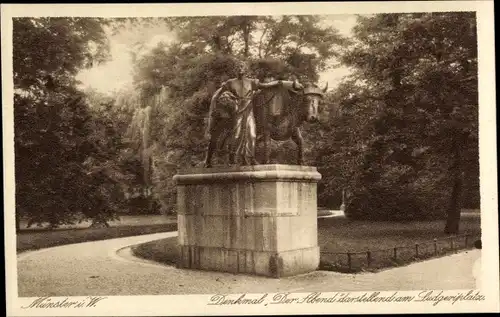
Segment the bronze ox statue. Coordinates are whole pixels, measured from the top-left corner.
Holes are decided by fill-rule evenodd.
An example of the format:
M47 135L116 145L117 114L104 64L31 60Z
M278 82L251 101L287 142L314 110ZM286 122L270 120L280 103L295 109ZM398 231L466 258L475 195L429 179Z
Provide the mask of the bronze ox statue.
M304 87L294 81L284 81L282 87L262 90L255 96L254 103L254 109L257 132L258 139L263 142L263 164L269 163L269 144L271 139L277 141L284 141L291 139L297 146L297 165L303 165L303 139L300 129L303 122L309 122L313 123L319 120L320 105L324 94L327 90L328 84L322 89L313 84L308 84Z
M206 136L209 140L205 161L205 167L211 167L212 157L219 141L219 148L229 146L229 164L236 164L239 158L241 165L255 165L255 146L257 140L264 142L264 159L263 164L269 163L269 143L271 139L278 141L284 141L291 138L296 144L298 149L297 164L303 166L303 139L301 135L300 128L303 122L318 122L320 102L327 88L321 89L315 85L311 84L304 86L295 81L273 81L266 83L262 83L257 80L246 78L241 69L238 78L228 80L215 92L210 106L209 121L206 131Z

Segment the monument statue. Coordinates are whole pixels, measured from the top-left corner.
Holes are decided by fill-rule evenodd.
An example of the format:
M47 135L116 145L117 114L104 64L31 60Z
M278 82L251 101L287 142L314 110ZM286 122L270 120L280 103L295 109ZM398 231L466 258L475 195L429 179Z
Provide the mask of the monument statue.
M226 143L229 137L229 164L235 164L240 158L242 165L256 165L255 155L256 129L253 99L254 93L262 88L266 88L277 87L283 83L280 81L274 81L263 83L256 79L251 79L246 77L246 66L242 63L238 65L238 76L223 83L219 89L215 92L211 100L209 116L206 131L206 137L209 141L205 162L205 167L210 167L213 153L217 146L217 142L221 142L222 146Z
M178 237L179 251L178 268L184 268L250 274L278 278L310 272L318 269L320 261L317 226L317 184L322 177L313 166L302 166L302 138L300 134L300 124L305 121L318 121L319 103L325 91L312 84L303 86L295 80L283 81L268 78L261 81L245 77L245 68L240 67L237 77L226 81L215 93L212 98L206 136L209 140L205 163L205 167L210 167L212 155L217 145L227 142L230 148L229 162L234 164L237 158L242 159L242 164L255 166L207 168L191 168L180 170L174 177L177 187ZM266 148L265 163L269 161L268 144L271 138L280 141L291 138L297 143L299 152L298 159L299 165L275 164L256 165L255 152L256 140L263 141Z
M285 141L291 138L297 146L298 150L297 161L297 165L303 165L303 140L300 129L303 122L317 122L319 118L319 106L322 98L327 89L328 84L322 89L310 83L303 86L295 81L283 81L282 85L279 87L259 92L255 97L254 102L254 107L257 132L257 139L263 142L263 149L264 155L263 164L269 163L269 144L271 139L278 141Z
M322 90L317 85L310 83L304 86L294 80L290 81L274 80L268 76L264 82L245 77L245 64L240 64L238 70L238 77L225 81L214 94L211 100L206 136L209 141L205 161L205 167L211 167L212 156L217 147L221 148L225 145L229 145L229 164L235 164L239 158L243 165L256 165L255 148L257 140L263 142L263 164L268 164L270 154L269 144L271 139L278 141L285 141L291 138L297 146L297 165L303 165L303 140L300 129L303 122L317 122L319 115L319 105L328 87L328 83Z

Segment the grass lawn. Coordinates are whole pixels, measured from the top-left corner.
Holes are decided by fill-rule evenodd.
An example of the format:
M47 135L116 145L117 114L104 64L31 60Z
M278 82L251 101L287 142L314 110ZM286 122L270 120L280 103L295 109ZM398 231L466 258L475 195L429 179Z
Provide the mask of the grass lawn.
M398 266L434 257L448 254L460 249L473 248L473 241L480 238L480 218L478 213L465 213L461 215L460 235L451 241L454 236L443 234L444 220L430 221L394 222L383 222L351 221L345 218L326 218L318 221L318 241L321 253L320 264L320 269L344 272L375 271L384 268ZM470 235L466 244L465 237L460 236L466 234Z
M391 222L352 221L345 218L326 218L318 220L318 242L322 251L335 252L357 252L392 248L400 246L413 245L418 242L423 242L439 238L437 239L448 237L443 232L445 223L443 220L429 221ZM462 215L460 226L461 233L469 233L474 234L480 232L480 217L473 215Z
M176 222L177 218L175 215L131 215L119 215L119 219L110 221L107 222L111 227L122 226L139 226L172 223ZM21 231L29 231L40 230L45 231L49 229L49 223L44 223L40 225L33 225L29 228L27 228L28 222L27 220L21 220L20 225ZM92 223L91 221L87 220L79 223L70 224L66 225L61 225L58 227L50 230L61 230L68 229L85 228L89 228Z
M108 239L139 235L143 235L177 230L177 223L167 223L165 224L155 224L129 225L117 226L106 228L79 228L51 230L43 229L25 229L17 234L17 244L16 249L18 253L23 251L34 250L56 246L91 241L104 240Z
M400 223L386 222L351 221L342 217L318 219L318 240L321 252L321 260L320 269L344 272L355 272L367 270L374 271L379 269L401 265L417 261L434 256L437 249L439 256L453 251L449 248L450 242L448 236L443 233L444 221L420 221ZM177 243L177 238L173 237L150 242L133 247L132 251L136 256L171 265L175 264L178 256ZM461 233L468 233L472 235L467 246L472 247L472 239L480 237L480 219L479 214L463 214L461 220ZM455 249L465 249L463 238L453 244ZM370 249L372 258L369 266L366 262L366 253ZM349 266L347 252L358 253L351 255L351 270ZM415 243L419 244L418 256L415 256ZM393 253L395 247L398 247L396 260ZM433 239L439 239L435 247Z

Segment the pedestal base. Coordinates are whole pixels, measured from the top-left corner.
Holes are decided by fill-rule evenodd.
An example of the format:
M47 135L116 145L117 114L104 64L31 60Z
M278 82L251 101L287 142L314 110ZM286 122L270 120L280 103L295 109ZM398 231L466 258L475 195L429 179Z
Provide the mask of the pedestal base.
M250 167L195 169L183 170L173 178L177 181L178 199L178 219L180 255L178 266L184 268L263 275L277 278L314 271L319 267L319 250L317 240L317 212L316 183L321 177L314 167L282 165L258 165Z
M239 273L261 275L279 278L289 276L315 271L319 265L319 247L313 247L309 248L279 252L242 250L235 250L213 247L185 246L180 246L180 258L178 264L178 268L185 268L234 273Z

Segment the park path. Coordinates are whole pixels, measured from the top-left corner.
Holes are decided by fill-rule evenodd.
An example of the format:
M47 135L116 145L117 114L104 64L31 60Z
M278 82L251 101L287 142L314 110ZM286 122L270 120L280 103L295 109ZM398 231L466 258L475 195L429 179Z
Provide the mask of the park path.
M474 263L480 258L480 250L474 250L375 273L349 274L321 271L294 277L280 279L189 270L183 270L138 259L131 255L129 246L149 241L175 236L178 232L171 232L67 245L18 254L18 291L20 297L51 296L118 295L145 295L211 293L270 293L286 291L295 292L309 292L318 291L325 292L344 291L450 289L475 289L475 280L473 274Z

